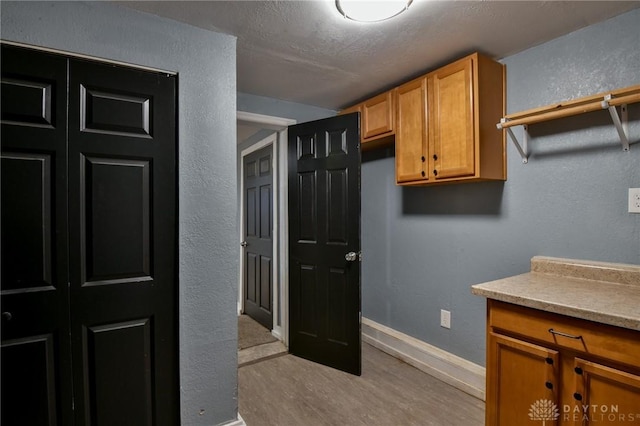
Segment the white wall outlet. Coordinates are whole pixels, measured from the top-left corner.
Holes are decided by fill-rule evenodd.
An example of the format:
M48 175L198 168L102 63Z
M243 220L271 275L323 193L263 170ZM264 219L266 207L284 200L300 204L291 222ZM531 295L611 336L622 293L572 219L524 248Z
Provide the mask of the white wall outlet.
M451 315L450 311L445 310L441 310L440 321L440 326L449 329L451 328Z
M629 188L628 209L629 213L640 213L640 188Z

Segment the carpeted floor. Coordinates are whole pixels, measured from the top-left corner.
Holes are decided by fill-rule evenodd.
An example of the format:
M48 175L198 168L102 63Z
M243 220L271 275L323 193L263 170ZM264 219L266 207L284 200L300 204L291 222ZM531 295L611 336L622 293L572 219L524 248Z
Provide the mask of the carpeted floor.
M270 331L255 321L247 315L240 315L238 318L238 349L240 350L260 345L277 341L277 339L272 335Z

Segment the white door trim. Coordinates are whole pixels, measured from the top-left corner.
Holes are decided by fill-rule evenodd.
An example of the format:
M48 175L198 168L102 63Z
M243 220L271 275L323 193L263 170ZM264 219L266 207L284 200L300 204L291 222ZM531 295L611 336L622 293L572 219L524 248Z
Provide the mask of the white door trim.
M241 151L240 168L240 193L242 193L244 182L243 160L245 156L268 145L272 145L273 183L273 259L274 265L273 276L275 285L273 289L273 323L272 334L288 347L289 333L288 290L289 286L288 277L288 202L287 191L288 179L287 160L288 126L296 124L296 120L238 111L237 120L239 124L245 124L258 125L265 129L274 130L274 134ZM238 313L242 313L243 303L243 277L244 259L242 246L239 251L240 265L238 283ZM244 237L244 197L240 196L240 213L241 223L239 227L241 242ZM278 321L278 311L280 315L280 321Z

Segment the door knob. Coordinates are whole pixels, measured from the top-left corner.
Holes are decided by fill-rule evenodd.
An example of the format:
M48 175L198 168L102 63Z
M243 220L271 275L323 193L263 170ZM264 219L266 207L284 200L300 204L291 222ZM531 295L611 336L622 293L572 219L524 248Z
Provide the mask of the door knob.
M350 252L346 254L345 255L345 260L350 261L348 262L353 262L360 259L358 258L360 257L359 253L354 252Z
M245 247L249 244L245 241L243 241L239 244L243 247Z

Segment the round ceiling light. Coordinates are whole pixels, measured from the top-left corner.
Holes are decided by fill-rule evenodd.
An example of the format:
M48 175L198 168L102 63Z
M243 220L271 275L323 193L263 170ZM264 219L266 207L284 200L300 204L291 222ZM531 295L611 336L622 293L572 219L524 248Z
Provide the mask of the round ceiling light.
M376 22L386 20L398 15L407 9L413 0L336 0L336 6L339 12L345 17L355 21L366 22Z

